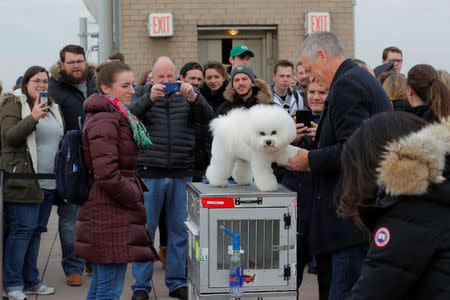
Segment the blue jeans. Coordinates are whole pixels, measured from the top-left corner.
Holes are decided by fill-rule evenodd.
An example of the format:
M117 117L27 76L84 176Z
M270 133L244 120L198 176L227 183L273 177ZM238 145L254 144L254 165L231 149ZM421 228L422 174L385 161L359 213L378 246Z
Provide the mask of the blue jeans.
M41 234L47 225L51 211L52 206L55 193L55 190L47 190L43 189L44 199L43 203L38 204L6 203L5 208L7 216L10 220L11 230L5 243L4 254L3 284L6 291L15 291L22 290L25 288L38 287L42 284L39 279L39 272L37 268L37 262L40 244L40 240Z
M119 300L122 292L127 266L127 263L117 264L98 264L92 263L93 270L90 288L86 300Z
M150 191L144 194L145 198L145 206L147 217L147 224L153 240L158 223L161 210L165 202L165 213L167 232L167 253L165 279L166 284L169 290L173 291L180 287L185 286L187 281L185 269L186 267L185 255L187 248L187 231L184 223L187 217L186 206L186 183L192 181L191 177L186 178L143 178L144 182ZM139 290L144 290L149 293L151 289L150 281L153 274L153 262L147 262L145 263L132 263L132 269L133 275L136 280L132 287L132 291Z
M368 248L366 247L354 247L352 248L347 248L336 251L331 254L332 274L332 278L329 296L328 300L343 300L349 298L351 294L351 289L360 276L363 262L367 254Z
M82 274L84 269L85 263L84 259L78 258L74 256L74 249L76 225L76 220L79 206L69 203L65 203L63 204L59 204L57 211L59 217L58 226L62 252L62 267L66 276L73 274Z

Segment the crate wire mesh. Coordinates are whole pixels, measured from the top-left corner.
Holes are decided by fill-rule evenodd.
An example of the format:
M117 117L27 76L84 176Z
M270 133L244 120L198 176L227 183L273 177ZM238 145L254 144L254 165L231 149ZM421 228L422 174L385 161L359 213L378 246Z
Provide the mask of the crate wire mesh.
M232 243L232 237L224 232L224 227L240 235L240 247L243 252L240 256L241 262L244 269L244 295L240 298L251 299L296 300L296 275L295 271L296 253L296 220L294 212L296 205L296 194L282 186L275 192L261 192L252 184L248 186L233 185L227 188L218 188L202 183L189 183L187 191L187 217L186 224L189 234L188 275L189 299L196 300L208 299L215 300L228 299L228 285L230 262L228 248Z
M217 270L227 270L230 266L230 257L227 251L227 247L232 244L232 238L228 235L224 233L223 228L229 228L233 233L240 234L241 250L245 250L241 257L241 263L246 270L259 269L280 269L279 251L273 245L279 245L279 238L280 222L277 218L276 220L259 219L257 220L218 220L217 225L217 249L219 250L217 254Z

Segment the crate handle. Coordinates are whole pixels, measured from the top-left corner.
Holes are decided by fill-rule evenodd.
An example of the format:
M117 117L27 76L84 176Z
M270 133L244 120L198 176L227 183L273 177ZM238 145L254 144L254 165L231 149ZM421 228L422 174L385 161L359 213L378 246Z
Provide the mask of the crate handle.
M263 204L262 203L262 199L261 197L257 197L259 198L252 200L254 199L248 200L242 200L239 198L235 198L235 205L246 204L255 204L255 203L259 205Z

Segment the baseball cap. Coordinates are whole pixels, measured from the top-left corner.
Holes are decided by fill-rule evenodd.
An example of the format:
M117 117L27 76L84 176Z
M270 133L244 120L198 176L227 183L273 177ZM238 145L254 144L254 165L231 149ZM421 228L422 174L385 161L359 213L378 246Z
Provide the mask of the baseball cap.
M230 57L240 56L242 54L248 52L248 55L249 53L250 57L254 57L254 53L245 45L238 45L233 47L230 53Z
M198 70L202 71L202 67L199 63L195 62L187 62L180 70L180 74L181 76L185 76L188 71L193 70Z
M232 69L230 76L231 77L231 81L233 81L233 79L236 74L243 73L249 76L252 82L255 83L255 76L253 70L250 66L246 65L238 65Z

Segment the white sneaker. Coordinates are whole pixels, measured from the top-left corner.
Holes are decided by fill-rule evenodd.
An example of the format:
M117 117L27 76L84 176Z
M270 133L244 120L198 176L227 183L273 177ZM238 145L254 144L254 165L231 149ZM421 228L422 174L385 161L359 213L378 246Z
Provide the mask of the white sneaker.
M44 284L40 284L42 285L38 288L28 288L24 290L24 294L32 294L45 295L49 295L54 293L55 289L52 287L48 287L48 286Z
M10 291L5 293L7 298L10 300L27 300L27 296L22 292L24 291Z

